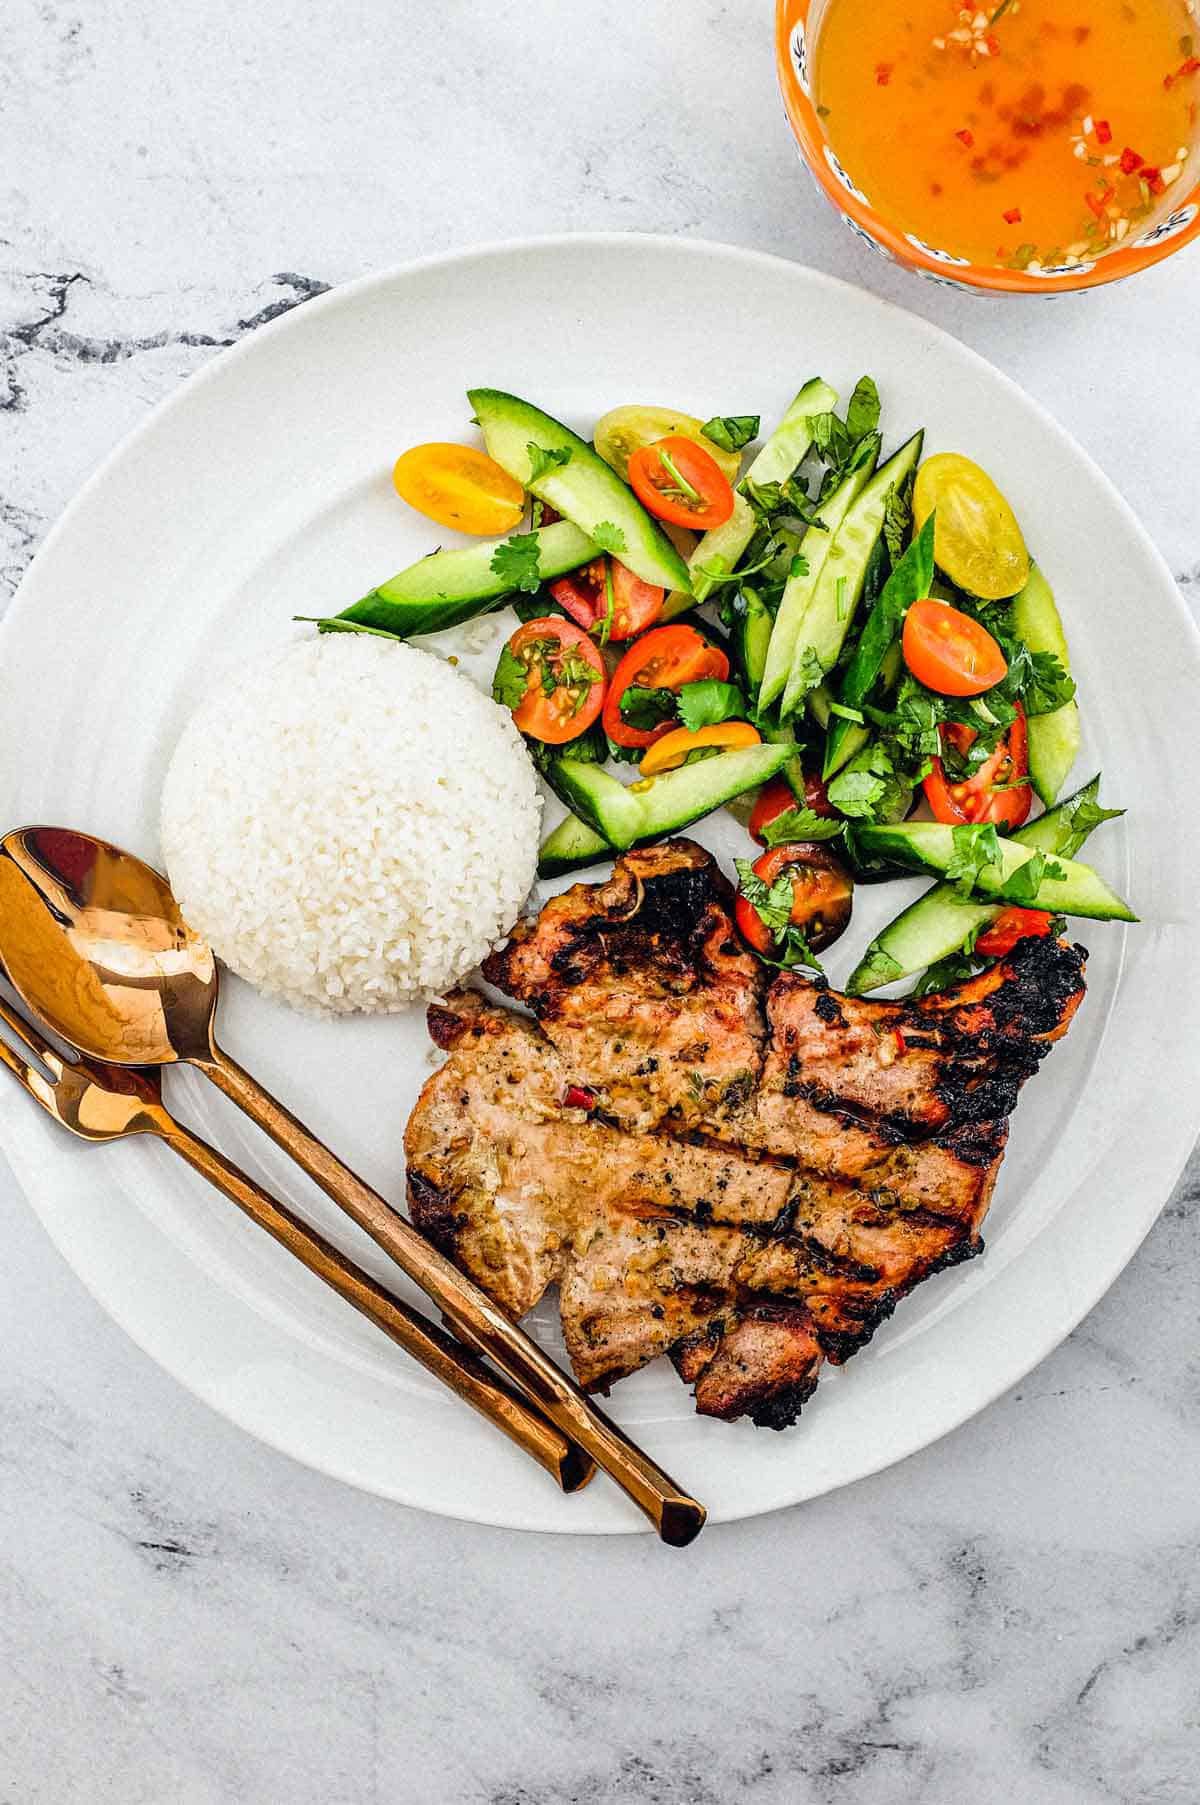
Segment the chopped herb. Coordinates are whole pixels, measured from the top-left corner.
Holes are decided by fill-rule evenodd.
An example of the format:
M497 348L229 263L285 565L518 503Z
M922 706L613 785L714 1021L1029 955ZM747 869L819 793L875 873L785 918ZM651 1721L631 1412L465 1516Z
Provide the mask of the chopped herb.
M539 540L535 533L513 534L497 546L489 565L498 577L513 589L533 593L540 587Z
M983 871L989 868L1000 869L1001 855L996 825L988 823L953 827L953 853L944 873L945 881L953 885L957 895L963 898L969 897Z
M678 699L676 693L668 688L643 687L634 685L625 689L620 698L619 711L622 721L637 731L652 731L667 721L675 719Z
M691 732L732 719L745 719L747 712L746 700L738 685L713 679L703 679L683 686L678 693L678 713L682 724Z
M611 522L603 521L596 524L591 530L589 535L600 549L611 554L616 555L627 551L627 543L624 531Z
M848 404L846 414L846 429L852 441L857 442L878 429L880 416L880 401L876 384L871 377L864 375L857 384Z
M703 435L724 450L731 453L739 452L758 435L760 424L760 415L748 416L717 416L706 422L702 429Z
M1067 876L1062 866L1051 859L1042 851L1036 850L1029 859L1013 872L999 892L1007 901L1025 906L1033 904L1037 898L1042 882L1047 879L1061 879Z
M789 578L800 578L809 574L809 565L807 560L802 554L794 554L789 567Z
M865 717L859 710L836 701L830 704L830 713L844 719L860 725L864 724Z
M533 442L528 442L526 447L530 462L530 471L526 486L537 481L546 474L564 466L572 459L572 448L547 449Z
M596 636L601 646L608 644L611 633L615 610L615 593L611 561L607 561L604 566L604 583L606 603L604 617L589 630Z
M529 684L529 670L514 654L506 643L501 651L492 684L492 696L498 704L515 711L524 700Z
M829 799L840 813L854 820L879 821L896 818L904 812L910 798L911 787L907 773L898 770L887 746L877 739L858 752L828 785L827 792Z
M700 492L683 475L672 456L660 445L658 449L659 464L667 473L670 478L674 491L686 500L694 504L702 502Z
M845 822L818 815L809 808L797 806L784 810L762 826L761 838L768 849L777 845L801 842L816 843L842 836Z

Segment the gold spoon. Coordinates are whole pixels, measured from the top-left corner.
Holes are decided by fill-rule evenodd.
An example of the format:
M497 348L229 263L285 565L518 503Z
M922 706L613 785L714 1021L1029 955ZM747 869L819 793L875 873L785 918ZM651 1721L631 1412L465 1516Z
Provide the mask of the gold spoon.
M67 829L32 827L9 832L0 843L0 961L25 1005L67 1043L92 1058L118 1065L160 1066L183 1061L195 1065L277 1142L443 1311L463 1340L494 1361L518 1389L593 1458L651 1519L665 1543L686 1546L702 1529L706 1512L590 1402L574 1382L486 1295L218 1046L213 1031L219 978L212 951L185 923L166 880L138 858L96 838Z
M0 997L0 1020L31 1059L0 1038L0 1063L61 1126L87 1142L103 1143L142 1133L158 1137L326 1284L443 1383L539 1462L567 1493L579 1489L591 1477L595 1467L573 1442L514 1392L509 1390L476 1355L455 1341L445 1330L396 1298L217 1151L173 1117L163 1105L159 1073L151 1069L113 1066L97 1061L64 1059L37 1029Z

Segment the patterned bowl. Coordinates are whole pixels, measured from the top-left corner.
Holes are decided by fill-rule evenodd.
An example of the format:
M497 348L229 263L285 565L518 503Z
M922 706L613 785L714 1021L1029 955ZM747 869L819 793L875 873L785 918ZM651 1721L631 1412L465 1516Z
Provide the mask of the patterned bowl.
M881 255L930 280L949 286L1002 294L1045 294L1092 288L1129 276L1155 263L1200 236L1200 181L1176 201L1171 211L1138 235L1086 262L1023 270L980 265L926 243L879 214L846 172L826 138L811 95L811 41L825 0L777 0L776 21L777 68L787 115L810 174L852 231Z

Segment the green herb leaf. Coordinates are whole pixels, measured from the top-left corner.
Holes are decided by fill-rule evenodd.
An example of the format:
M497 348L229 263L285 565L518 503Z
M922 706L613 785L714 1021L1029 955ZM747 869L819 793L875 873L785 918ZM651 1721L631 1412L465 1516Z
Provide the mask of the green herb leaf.
M683 686L678 693L678 713L682 724L691 732L732 719L745 719L747 714L747 701L738 685L713 679L704 679Z
M871 377L864 375L857 384L848 404L846 412L846 429L851 440L856 442L877 430L880 418L880 401L876 385Z
M572 448L547 449L533 442L528 442L526 447L530 462L530 471L526 486L530 485L555 469L563 467L572 459Z
M930 966L918 979L910 993L912 997L917 998L944 991L972 976L980 969L983 962L968 952L960 950L945 956Z
M994 823L957 826L953 828L953 853L944 873L945 880L954 886L957 895L963 898L970 896L982 872L989 867L1000 868L1001 856L998 835Z
M748 416L717 416L706 422L702 429L703 435L724 450L731 453L739 452L758 435L760 424L760 415Z
M1034 905L1042 882L1046 879L1062 879L1066 875L1063 867L1037 849L1031 857L1015 871L1001 889L1000 893L1007 901L1025 906Z
M739 891L754 910L770 935L774 950L779 956L774 958L758 953L765 963L788 969L802 965L821 972L822 968L809 947L803 931L791 922L794 894L792 879L786 869L770 886L754 873L750 860L736 859L734 863L739 876Z
M887 746L877 739L862 749L829 784L827 791L829 799L841 814L856 820L877 821L891 819L902 813L910 798L910 786L904 774L898 772Z
M512 652L506 643L501 650L492 685L492 695L497 703L514 711L522 704L529 686L529 673L525 666Z
M797 806L782 811L763 826L761 836L767 849L782 844L803 843L818 843L840 837L844 831L844 822L817 814L807 807Z
M810 568L807 560L802 554L795 554L791 560L789 568L789 578L796 578L807 576Z
M664 687L655 688L635 686L625 688L620 698L619 711L622 720L635 730L648 732L675 718L678 699L676 692Z
M1028 653L1031 669L1022 687L1021 697L1027 717L1053 712L1074 698L1076 691L1075 683L1058 658L1052 653L1041 651Z
M611 559L604 563L605 613L589 630L602 647L608 644L611 634L615 611L615 593Z
M593 527L589 535L600 549L611 554L618 555L627 550L627 541L623 530L611 522L601 521Z
M536 533L513 534L496 547L489 566L495 574L512 589L532 593L540 587L539 542Z
M1057 850L1065 857L1073 858L1093 830L1107 820L1119 818L1126 812L1122 809L1105 809L1095 799L1094 790L1098 785L1098 778L1096 784L1081 792L1070 805L1067 829Z

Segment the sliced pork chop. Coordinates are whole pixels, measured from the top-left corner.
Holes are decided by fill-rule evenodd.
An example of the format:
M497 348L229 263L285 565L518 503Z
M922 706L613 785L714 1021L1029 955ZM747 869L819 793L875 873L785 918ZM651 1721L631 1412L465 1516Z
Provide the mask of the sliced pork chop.
M1018 1088L1068 1024L1082 994L1083 952L1052 940L1025 941L984 975L939 996L896 1003L851 999L790 973L777 976L764 995L762 972L733 936L729 890L708 855L684 841L619 860L610 884L577 886L549 904L485 969L535 1012L535 1023L461 992L430 1011L431 1033L451 1056L424 1089L405 1135L413 1218L517 1316L558 1281L564 1336L581 1382L603 1387L666 1351L695 1389L698 1410L783 1426L811 1391L821 1359L846 1360L920 1279L977 1252Z

